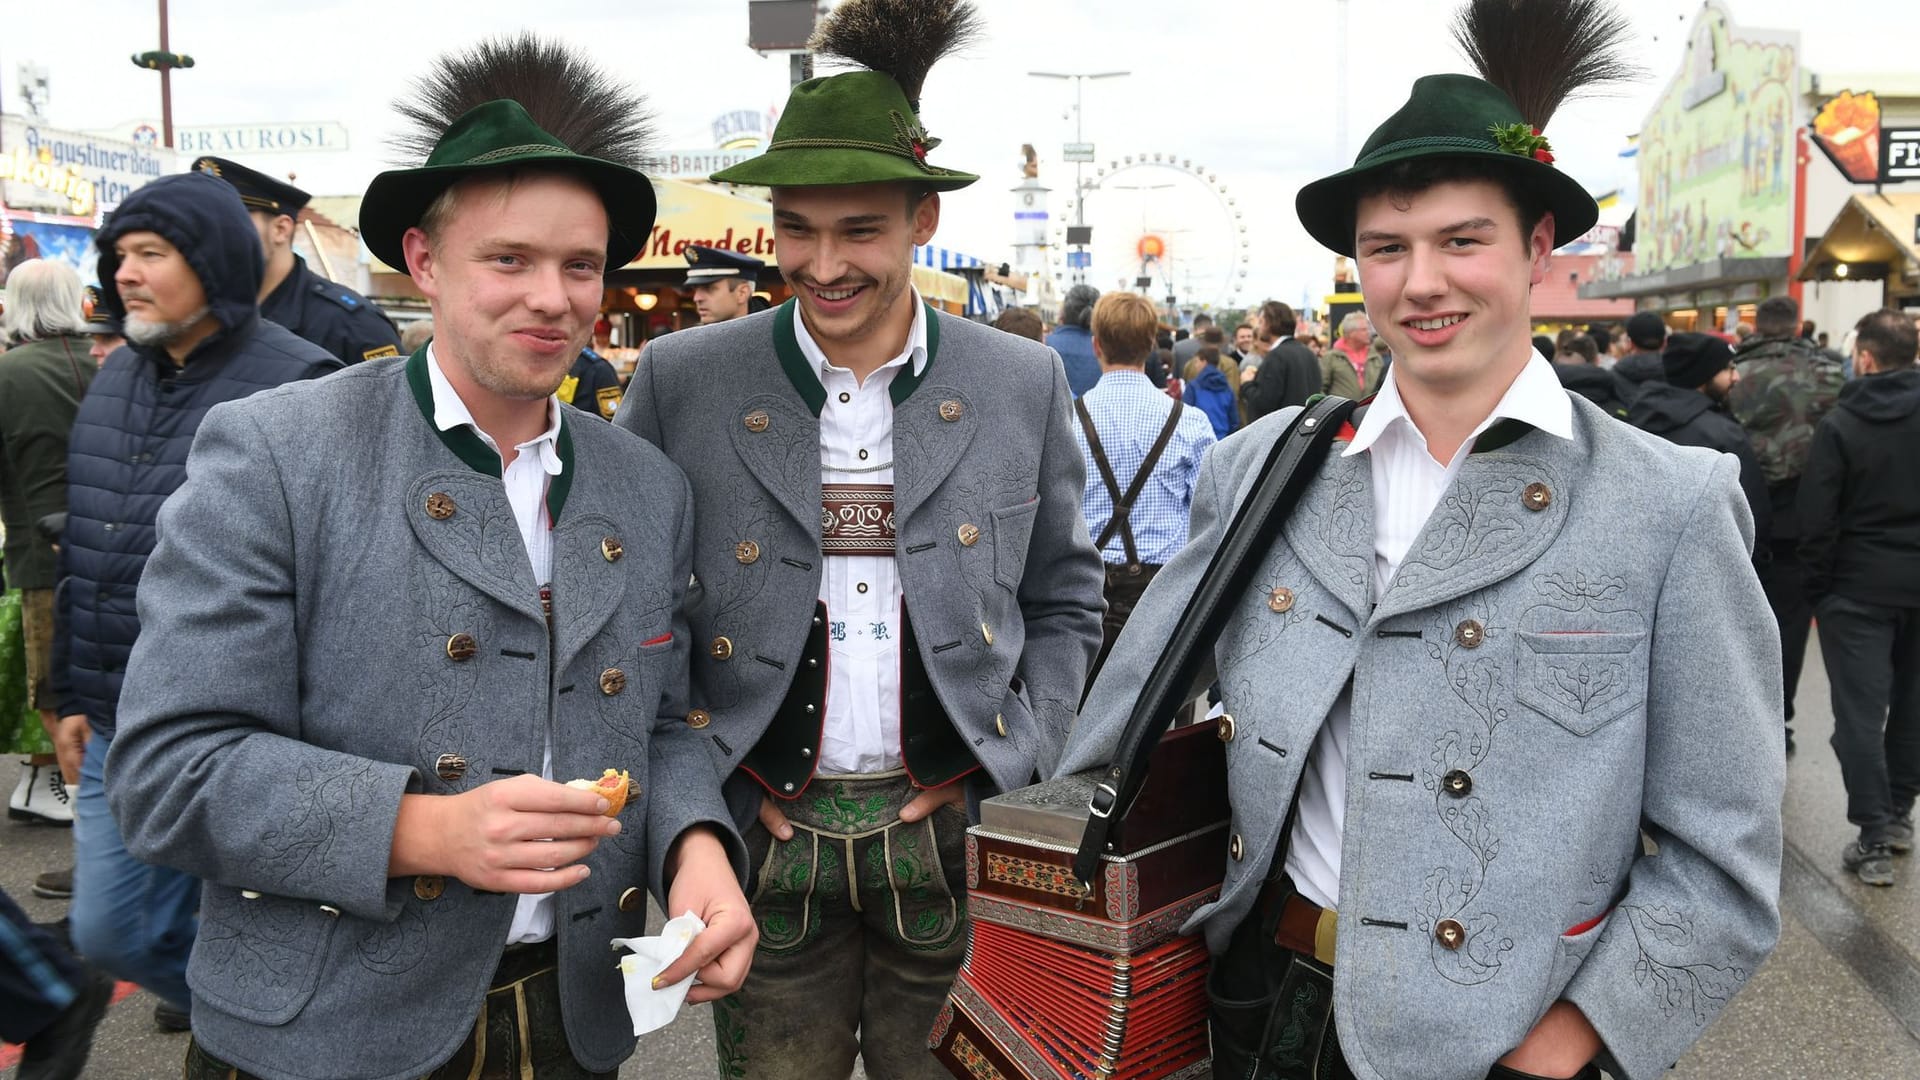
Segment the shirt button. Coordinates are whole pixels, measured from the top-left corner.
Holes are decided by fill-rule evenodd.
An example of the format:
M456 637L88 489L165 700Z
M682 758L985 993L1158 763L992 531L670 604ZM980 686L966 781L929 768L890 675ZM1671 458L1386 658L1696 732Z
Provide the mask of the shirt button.
M851 401L851 397L850 393L842 391L838 396L838 400L842 403L848 403Z
M856 585L856 591L861 594L866 594L869 590L868 583L862 582Z
M869 459L869 452L865 449L860 449L857 454L858 458L863 461Z

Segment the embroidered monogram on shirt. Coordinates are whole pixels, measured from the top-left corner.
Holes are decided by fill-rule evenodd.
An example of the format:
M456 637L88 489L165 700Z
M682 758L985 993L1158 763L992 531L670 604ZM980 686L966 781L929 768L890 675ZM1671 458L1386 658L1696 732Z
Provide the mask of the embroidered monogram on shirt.
M822 553L829 556L870 556L891 558L895 555L894 490L892 484L846 484L824 483L822 487Z

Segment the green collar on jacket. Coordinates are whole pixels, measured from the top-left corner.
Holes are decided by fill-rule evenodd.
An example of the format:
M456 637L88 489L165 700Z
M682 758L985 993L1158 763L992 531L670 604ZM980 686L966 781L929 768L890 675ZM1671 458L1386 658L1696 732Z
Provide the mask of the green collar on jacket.
M406 379L416 404L429 427L452 453L475 472L498 478L502 477L504 469L499 455L467 424L443 431L436 422L430 377L427 367L426 352L424 345L406 360ZM568 496L576 465L570 427L563 409L556 449L562 463L562 471L550 479L546 499L549 523L557 523Z
M784 373L814 416L818 419L826 400L826 391L798 344L794 323L797 301L790 299L775 310L773 334L775 350ZM917 373L910 364L895 376L890 388L890 398L896 407L905 402L923 380L935 361L939 339L939 325L935 309L926 304L927 360Z

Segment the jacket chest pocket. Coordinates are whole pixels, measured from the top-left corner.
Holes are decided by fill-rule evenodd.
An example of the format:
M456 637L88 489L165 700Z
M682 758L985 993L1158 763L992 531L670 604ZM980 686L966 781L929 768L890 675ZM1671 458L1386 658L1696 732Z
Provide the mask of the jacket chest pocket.
M1617 629L1518 631L1516 689L1519 700L1575 735L1587 736L1626 713L1642 707L1645 703L1649 643L1644 630L1623 627ZM1638 616L1620 612L1638 627Z
M1024 574L1024 566L1039 504L1037 498L1022 504L992 510L994 557L994 572L996 580L1007 589L1017 593Z

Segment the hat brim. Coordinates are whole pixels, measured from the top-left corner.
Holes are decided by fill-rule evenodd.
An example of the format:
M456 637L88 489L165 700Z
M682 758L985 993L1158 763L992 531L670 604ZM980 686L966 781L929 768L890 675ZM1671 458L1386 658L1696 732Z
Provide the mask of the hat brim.
M376 258L399 271L408 272L402 239L420 220L433 201L458 181L492 172L547 170L575 174L597 189L610 216L606 271L619 270L645 249L656 218L657 204L652 184L643 174L613 162L556 151L522 155L480 164L459 164L387 171L373 178L360 207L360 228L363 240Z
M1304 228L1314 239L1337 254L1355 257L1355 215L1359 190L1373 174L1396 163L1425 158L1469 159L1506 172L1526 187L1543 195L1547 209L1554 214L1554 248L1572 243L1593 228L1598 219L1598 208L1592 196L1571 176L1549 164L1516 154L1490 149L1421 146L1388 153L1344 171L1313 182L1301 188L1296 197L1296 212Z
M904 183L935 191L955 191L977 182L979 176L931 166L923 167L908 158L894 154L843 147L797 147L772 150L710 175L712 182L765 187L815 187L886 183Z

